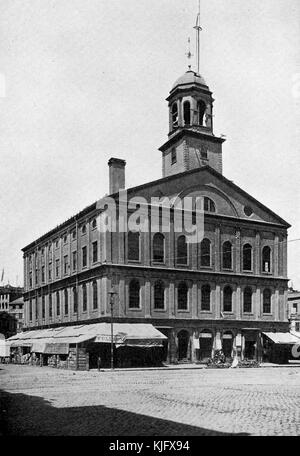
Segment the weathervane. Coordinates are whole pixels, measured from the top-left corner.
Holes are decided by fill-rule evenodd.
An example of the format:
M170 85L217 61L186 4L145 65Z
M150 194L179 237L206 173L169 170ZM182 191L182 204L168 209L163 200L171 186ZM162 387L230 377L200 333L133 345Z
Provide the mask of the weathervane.
M191 52L190 45L190 36L188 39L188 49L185 55L187 56L189 64L188 67L190 70L191 68L190 60L193 55Z
M194 27L194 28L196 31L196 49L197 67L197 73L200 74L200 32L202 31L202 27L200 25L200 0L198 0L198 12L196 20L196 24Z

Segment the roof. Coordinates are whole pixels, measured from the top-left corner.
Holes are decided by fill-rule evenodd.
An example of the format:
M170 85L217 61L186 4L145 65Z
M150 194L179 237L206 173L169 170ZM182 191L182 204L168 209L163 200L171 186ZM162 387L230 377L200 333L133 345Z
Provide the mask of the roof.
M208 87L203 77L195 72L191 70L189 70L186 72L176 80L172 87L171 91L175 89L176 87L184 85L201 85L207 87Z
M214 169L207 165L201 167L168 176L152 181L133 187L125 189L128 193L132 193L142 189L148 188L154 185L160 184L189 175L202 172L207 171L216 176L228 185L241 193L247 198L251 200L262 209L268 212L278 219L279 223L287 228L291 226L288 222L283 219L267 207L261 203L245 191ZM65 228L82 217L89 214L93 211L97 211L97 206L98 200L58 226L43 235L36 240L24 247L22 250L24 252L45 240L50 236ZM104 196L107 197L118 198L118 193L107 195ZM216 140L220 140L220 138L216 138Z
M10 302L9 305L24 304L24 300L22 296Z
M287 333L275 332L263 332L264 336L265 335L276 344L292 344L299 343L300 339L294 335L288 332Z

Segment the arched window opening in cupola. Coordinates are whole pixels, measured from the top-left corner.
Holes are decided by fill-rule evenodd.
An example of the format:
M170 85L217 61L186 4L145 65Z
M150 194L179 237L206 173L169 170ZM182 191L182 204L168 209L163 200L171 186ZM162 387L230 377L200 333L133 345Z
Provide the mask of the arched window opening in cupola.
M178 126L178 107L177 102L175 102L172 107L172 124L173 128L177 128Z
M190 103L189 101L185 101L183 105L184 119L184 124L186 125L190 125L191 121L191 110Z
M197 104L198 119L198 123L201 127L202 126L206 125L205 121L205 117L206 109L207 108L205 103L203 100L199 100Z

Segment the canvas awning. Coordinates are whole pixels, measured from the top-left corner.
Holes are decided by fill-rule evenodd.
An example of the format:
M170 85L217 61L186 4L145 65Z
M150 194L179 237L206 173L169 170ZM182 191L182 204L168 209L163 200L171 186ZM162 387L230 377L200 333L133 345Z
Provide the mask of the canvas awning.
M114 342L117 347L124 346L149 347L162 346L163 340L167 340L167 337L155 328L152 324L118 323L114 323L113 328ZM111 325L108 323L99 323L97 334L94 342L110 343L111 339Z
M32 341L31 339L26 339L28 340L22 340L8 341L11 348L19 347L31 347L33 342Z
M275 332L264 332L261 334L264 334L266 336L276 344L292 344L299 343L299 338L293 335L288 332L287 333Z
M67 343L60 343L58 342L52 343L53 342L45 344L44 354L50 354L54 355L63 354L67 355L69 352L69 344Z
M111 343L111 327L110 323L97 323L95 324L71 326L24 332L10 338L9 341L12 347L31 347L31 352L50 354L67 354L69 349L69 344L78 344L89 340L101 343ZM147 347L162 346L162 341L168 338L150 324L113 323L114 342L117 347L122 346L132 346Z

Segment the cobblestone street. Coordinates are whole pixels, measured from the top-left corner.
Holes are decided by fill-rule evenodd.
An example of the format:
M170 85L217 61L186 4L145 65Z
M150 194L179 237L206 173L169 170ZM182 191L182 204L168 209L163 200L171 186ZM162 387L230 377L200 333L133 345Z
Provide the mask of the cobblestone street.
M299 435L300 427L300 367L245 369L221 369L217 370L199 369L116 371L104 371L77 372L18 365L0 365L1 411L1 427L3 435L55 435L158 436L171 435L175 436L239 434L256 435Z

